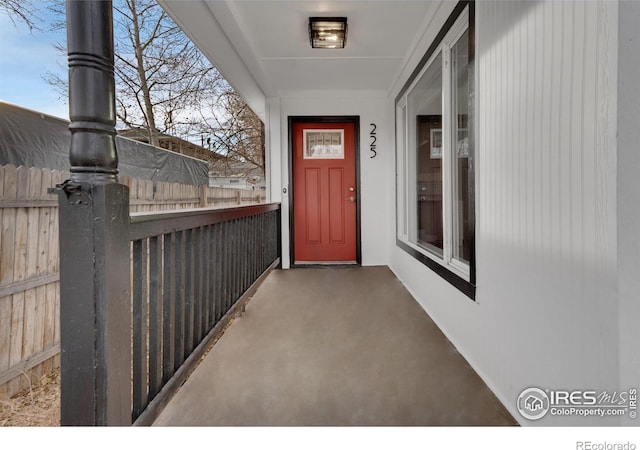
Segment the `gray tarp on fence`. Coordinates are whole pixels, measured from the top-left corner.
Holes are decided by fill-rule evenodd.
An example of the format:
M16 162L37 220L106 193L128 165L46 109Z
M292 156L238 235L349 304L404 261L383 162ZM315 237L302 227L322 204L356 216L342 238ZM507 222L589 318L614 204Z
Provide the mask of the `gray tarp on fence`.
M67 121L5 103L0 102L0 165L13 164L11 165L45 168L60 170L68 170L70 166L68 157L70 142L69 122ZM208 184L208 166L207 162L118 136L116 140L120 175L157 181L197 185Z

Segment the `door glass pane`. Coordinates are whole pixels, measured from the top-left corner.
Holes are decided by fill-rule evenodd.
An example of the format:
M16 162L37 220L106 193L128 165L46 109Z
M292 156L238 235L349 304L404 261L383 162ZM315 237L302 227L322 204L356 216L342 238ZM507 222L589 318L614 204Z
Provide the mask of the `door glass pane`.
M410 241L442 257L443 253L443 170L442 85L442 53L440 52L408 95L408 125L416 131L410 133L409 144L413 147L412 158L415 163L415 178L409 177L409 189L413 189L415 193L413 206L415 214L411 219L414 232L409 233Z
M452 49L451 60L453 64L453 108L455 120L454 124L453 187L453 258L469 264L470 259L472 240L472 226L470 218L470 210L472 190L470 188L470 158L472 149L470 145L469 108L470 92L469 85L469 73L470 67L469 62L468 29L461 37Z

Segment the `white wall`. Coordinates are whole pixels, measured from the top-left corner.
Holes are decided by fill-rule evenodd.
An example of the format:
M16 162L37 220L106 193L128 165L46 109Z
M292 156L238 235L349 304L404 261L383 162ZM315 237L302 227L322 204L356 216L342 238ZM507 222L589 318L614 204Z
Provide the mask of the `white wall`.
M388 115L386 92L376 91L309 91L307 92L284 92L279 99L268 99L274 116L277 112L280 127L278 136L272 135L270 152L274 170L270 173L280 175L278 181L274 175L271 182L272 200L282 202L282 223L283 237L282 241L283 268L289 268L291 263L289 255L289 172L288 117L293 116L360 116L360 190L358 195L361 211L361 237L362 265L387 265L389 260L389 247L379 244L385 241L389 234L387 218L392 214L389 210L390 198L393 194L393 185L388 175L388 166L394 164L393 130L393 118ZM377 124L377 156L372 159L369 151L371 123ZM287 194L281 192L286 186Z
M527 425L617 424L620 420L548 416L534 423L520 417L515 408L517 396L525 388L620 390L620 379L638 382L637 357L632 367L621 365L618 342L635 337L634 347L640 339L631 324L623 329L628 333L619 336L618 261L616 186L617 47L618 3L606 1L594 2L496 2L476 2L478 135L477 154L477 302L470 300L397 247L391 248L391 267L518 421ZM631 240L631 225L639 226L636 190L635 219L624 228ZM621 375L621 370L636 370L635 378ZM630 300L624 311L638 313ZM431 40L425 39L419 46L425 52ZM637 280L638 254L632 254ZM635 142L639 143L635 121Z
M620 341L621 389L637 388L640 384L640 352L638 347L640 340L640 192L639 178L640 174L640 90L638 84L640 77L640 1L625 1L620 4L619 18L620 22L619 41L620 45L619 56L618 131L619 135L618 150L618 246ZM637 419L633 422L625 420L624 424L639 424Z

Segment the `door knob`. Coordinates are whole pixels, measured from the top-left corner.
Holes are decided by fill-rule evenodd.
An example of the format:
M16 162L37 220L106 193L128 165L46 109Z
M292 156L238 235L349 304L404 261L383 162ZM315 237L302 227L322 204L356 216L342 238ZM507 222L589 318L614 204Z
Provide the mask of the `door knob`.
M352 187L348 187L350 188L348 189L350 192L354 192L356 190Z
M346 199L351 202L355 202L355 197L353 196L351 196Z

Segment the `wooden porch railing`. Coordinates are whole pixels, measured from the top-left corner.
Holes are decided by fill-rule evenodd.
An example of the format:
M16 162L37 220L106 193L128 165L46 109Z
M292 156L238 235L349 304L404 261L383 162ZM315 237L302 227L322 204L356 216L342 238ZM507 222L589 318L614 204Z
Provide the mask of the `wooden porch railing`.
M210 343L244 303L261 277L279 262L279 204L269 204L217 210L204 210L159 214L140 214L132 216L130 225L133 342L132 347L133 387L132 421L142 425L151 423L200 358Z
M206 209L130 217L129 188L118 181L118 160L115 141L115 94L112 4L110 0L66 2L71 144L69 154L70 178L50 192L58 194L59 214L60 274L61 402L61 425L125 425L150 423L186 377L215 336L243 302L249 287L259 279L264 271L278 262L279 204L261 205L219 210Z

